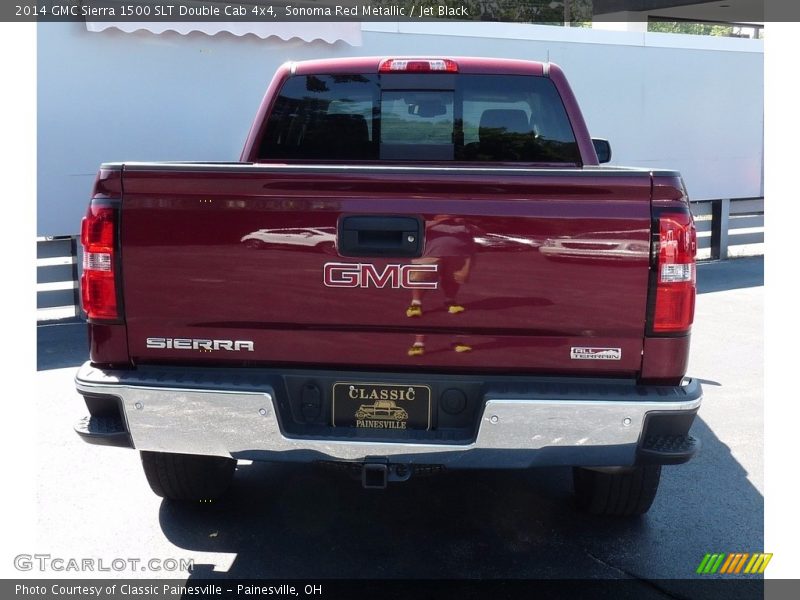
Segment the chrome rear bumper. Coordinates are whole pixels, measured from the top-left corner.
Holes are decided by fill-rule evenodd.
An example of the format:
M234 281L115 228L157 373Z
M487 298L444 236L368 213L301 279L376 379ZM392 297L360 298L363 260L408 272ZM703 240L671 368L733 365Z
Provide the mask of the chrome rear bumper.
M215 375L211 369L183 375L174 369L104 370L85 363L76 376L76 387L82 395L118 399L122 420L135 448L141 450L231 457L255 460L299 461L332 460L359 461L376 457L412 464L441 464L453 467L515 468L552 465L623 466L636 464L648 414L690 417L688 424L701 403L702 389L695 379L675 387L644 387L631 384L629 393L609 395L602 382L573 382L574 392L550 395L540 392L520 394L487 391L483 410L474 441L456 444L436 441L387 441L357 438L343 428L341 437L291 437L282 430L273 388L263 384L243 369L241 376Z

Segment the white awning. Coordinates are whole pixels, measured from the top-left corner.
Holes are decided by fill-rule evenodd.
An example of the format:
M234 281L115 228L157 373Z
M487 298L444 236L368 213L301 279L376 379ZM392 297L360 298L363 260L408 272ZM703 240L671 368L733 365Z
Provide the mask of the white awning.
M275 37L285 40L298 38L308 43L318 40L331 44L341 40L352 46L360 46L362 42L360 22L178 22L111 22L86 20L86 29L91 32L100 32L110 28L114 28L127 33L143 30L156 34L172 31L184 35L194 32L200 32L211 36L225 32L238 36L251 34L263 39Z

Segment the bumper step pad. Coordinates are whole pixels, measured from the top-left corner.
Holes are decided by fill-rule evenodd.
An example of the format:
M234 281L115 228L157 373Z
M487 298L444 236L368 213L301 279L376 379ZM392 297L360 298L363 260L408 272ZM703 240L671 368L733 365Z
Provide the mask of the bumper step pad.
M88 443L99 445L133 448L131 438L121 418L117 417L108 417L88 416L79 420L74 426L74 430Z
M639 462L645 464L678 464L686 462L692 458L700 448L700 441L689 435L648 435L639 449Z

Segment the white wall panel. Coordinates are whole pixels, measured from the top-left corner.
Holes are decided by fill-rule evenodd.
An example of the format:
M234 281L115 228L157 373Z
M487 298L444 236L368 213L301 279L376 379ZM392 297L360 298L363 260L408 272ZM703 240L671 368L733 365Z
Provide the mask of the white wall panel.
M762 194L763 45L761 41L493 23L419 23L365 24L360 48L341 42L333 44L229 35L124 33L113 29L94 34L78 23L43 23L38 25L38 235L76 234L98 164L107 160L236 160L264 90L277 66L285 61L334 56L423 54L509 57L555 61L563 67L581 105L592 134L611 139L615 164L680 169L693 198L750 197Z

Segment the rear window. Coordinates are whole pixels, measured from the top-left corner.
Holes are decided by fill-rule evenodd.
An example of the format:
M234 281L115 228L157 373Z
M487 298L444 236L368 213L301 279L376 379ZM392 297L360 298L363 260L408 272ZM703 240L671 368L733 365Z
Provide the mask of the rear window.
M458 75L355 74L294 76L288 79L281 90L268 119L259 154L259 160L287 159L369 161L385 160L556 163L580 164L580 157L575 138L559 95L552 81L545 77L489 75Z

